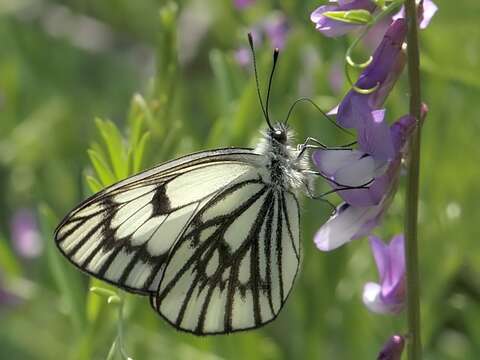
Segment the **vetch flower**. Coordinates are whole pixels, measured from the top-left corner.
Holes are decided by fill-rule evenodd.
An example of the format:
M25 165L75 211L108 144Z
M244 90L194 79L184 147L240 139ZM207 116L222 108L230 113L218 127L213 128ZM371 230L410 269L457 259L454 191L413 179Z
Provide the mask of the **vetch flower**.
M391 24L380 44L373 54L371 63L366 67L355 84L355 88L350 90L339 105L337 113L337 121L343 127L356 129L359 137L358 141L360 149L381 160L391 160L394 156L394 148L381 139L388 138L388 125L381 116L373 111L380 108L403 70L405 62L405 56L402 51L402 46L405 39L407 27L404 19L398 19ZM361 93L356 89L376 89L369 94Z
M405 345L405 338L400 335L392 335L389 339L384 345L377 357L376 360L401 360L401 356Z
M343 20L337 20L325 15L334 12L340 12L360 10L371 13L377 8L374 2L370 0L340 0L338 1L329 1L336 4L326 5L322 5L312 12L310 18L315 24L316 29L324 35L328 37L335 37L343 35L346 33L359 28L366 24L361 22L358 23L342 21Z
M39 256L43 249L43 245L37 222L32 211L27 209L21 209L15 213L11 222L11 233L14 247L18 254L27 258L33 258Z
M335 189L339 189L347 187L358 187L368 185L368 188L354 189L343 189L337 193L350 205L361 207L371 206L379 204L388 191L392 186L391 182L397 177L402 153L403 146L415 123L414 119L408 115L396 121L390 128L388 135L378 140L386 145L375 144L373 139L365 139L363 146L359 146L360 150L353 149L337 150L318 150L313 153L313 160L316 166ZM373 155L376 146L387 147L392 147L396 158L391 161L386 161ZM371 116L378 122L384 122L385 110L375 110Z
M248 7L255 3L255 0L234 0L234 6L238 9L240 10Z
M234 54L234 58L237 63L238 64L243 67L247 67L250 63L251 59L250 56L250 51L249 49L245 47L241 47L236 50Z
M289 25L286 17L283 13L279 12L274 12L269 16L267 17L263 24L263 29L269 39L271 43L274 48L282 49L284 47L289 30Z
M338 193L346 202L339 205L334 215L320 227L313 240L320 251L331 251L352 240L368 235L380 222L383 216L390 205L396 192L405 145L415 126L416 120L408 115L397 120L390 128L390 136L388 137L395 154L394 159L387 162L383 165L385 170L383 174L378 175L382 168L377 160L369 154L352 150L350 154L341 154L349 150L317 150L313 155L313 161L322 174L336 183L331 183L333 187L337 189L347 186L358 186L366 183L369 179L373 179L368 188L358 189L339 190Z
M363 292L363 301L367 308L373 312L387 314L397 314L403 310L405 303L405 269L404 246L404 237L402 233L392 238L391 242L387 245L379 238L375 236L370 236L369 239L373 255L376 263L380 278L378 283L369 282L365 284Z

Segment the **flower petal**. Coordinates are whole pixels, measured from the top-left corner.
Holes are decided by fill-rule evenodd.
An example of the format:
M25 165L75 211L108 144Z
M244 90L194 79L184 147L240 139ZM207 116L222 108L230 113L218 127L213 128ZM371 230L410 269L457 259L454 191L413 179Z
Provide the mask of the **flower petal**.
M419 24L420 29L425 29L429 24L431 20L437 11L438 10L438 6L431 0L424 0L423 3L423 9L422 16L421 20Z
M376 6L371 0L353 0L351 1L343 0L334 5L324 5L319 7L313 11L310 17L311 21L316 24L316 29L324 35L328 37L336 37L363 26L363 25L350 24L342 21L338 21L327 17L322 14L328 11L344 11L356 9L362 9L373 12Z
M431 0L423 0L423 8L419 7L418 9L419 27L422 30L426 28L437 11L439 7ZM405 7L404 6L391 18L394 20L401 19L405 18Z
M344 150L317 150L313 155L313 160L318 169L327 176L331 176L336 182L346 186L360 186L371 180L376 175L376 164L372 157L360 151L346 149Z
M335 174L334 179L337 183L346 186L362 186L372 181L375 175L375 163L374 159L370 156L366 155L366 156L360 158L350 164L350 166L344 166L338 169L338 170Z
M356 207L343 203L337 209L337 213L330 218L317 232L314 238L314 241L318 249L322 251L331 251L354 239L368 234L375 225L375 219L381 210L380 206L366 207Z
M403 303L400 304L396 303L391 303L385 302L382 296L381 292L382 288L378 283L369 282L364 285L362 299L366 307L373 312L377 313L386 314L396 314L400 312L403 308Z
M372 251L377 267L379 273L380 281L384 278L387 272L389 265L389 249L387 245L385 245L383 241L379 238L375 236L369 236L369 240Z
M319 7L312 13L310 17L311 21L317 25L314 27L324 35L328 37L335 37L343 35L352 30L359 27L361 25L355 25L349 24L345 22L337 21L324 16L323 13L330 11L335 11L339 10L339 7L334 5L324 5Z
M394 159L395 154L389 127L388 123L384 120L385 110L374 110L368 114L364 114L363 123L361 128L357 128L358 132L358 142L360 150L370 154L376 159L386 161Z
M401 152L410 135L411 135L416 125L416 121L414 117L409 115L405 115L393 123L390 129L393 144L394 148L397 153Z
M405 338L400 335L393 335L384 345L377 357L377 360L401 360L401 358L405 343Z
M404 299L405 260L404 251L404 238L403 234L399 234L392 239L386 250L387 254L385 260L388 266L384 275L381 279L382 289L382 295L385 301L395 303L402 303Z
M363 302L367 308L373 312L378 313L388 313L388 306L385 305L381 299L381 287L378 283L368 282L364 286L362 298Z
M370 206L377 205L385 194L389 183L389 177L384 175L387 169L388 163L386 162L375 161L372 157L358 150L316 150L312 157L317 168L325 175L333 180L331 184L333 188L340 188L340 184L344 186L360 186L368 184L373 178L374 180L366 189L358 189L342 190L337 193L348 203L355 206Z

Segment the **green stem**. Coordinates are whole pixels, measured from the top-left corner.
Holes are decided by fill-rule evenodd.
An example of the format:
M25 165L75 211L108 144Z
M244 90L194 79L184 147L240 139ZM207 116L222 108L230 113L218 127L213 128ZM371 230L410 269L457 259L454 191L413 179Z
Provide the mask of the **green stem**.
M421 101L420 82L418 29L417 10L415 0L406 0L405 5L408 28L407 36L408 68L410 95L410 114L416 118L418 124L409 144L409 156L407 173L405 219L405 227L406 243L405 250L406 264L407 310L409 340L407 346L408 360L418 360L422 359L420 329L420 299L419 292L420 288L417 233L419 180L420 150L421 129L420 125L421 117Z

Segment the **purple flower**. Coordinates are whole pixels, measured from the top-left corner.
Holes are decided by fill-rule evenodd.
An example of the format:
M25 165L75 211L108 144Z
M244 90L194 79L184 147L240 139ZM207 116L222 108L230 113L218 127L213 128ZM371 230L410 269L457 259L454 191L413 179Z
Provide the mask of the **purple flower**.
M380 278L378 283L369 282L365 284L363 292L363 301L369 310L378 313L387 313L396 314L403 310L405 303L405 270L404 247L404 236L401 234L392 238L390 244L384 244L382 240L374 236L370 236L369 239L373 255L376 263Z
M333 5L322 5L312 12L310 18L315 24L316 29L324 35L328 37L335 37L343 35L348 32L363 26L362 24L353 24L342 21L338 21L323 15L325 12L336 11L361 10L366 10L371 13L375 10L376 6L371 0L349 0L351 1L343 0L344 1L339 0Z
M401 356L404 348L405 342L405 338L400 335L393 335L384 345L377 357L377 360L401 360Z
M395 153L395 158L383 164L368 154L353 150L348 155L348 150L317 150L313 155L313 160L316 166L325 177L331 179L332 186L337 189L347 186L357 186L362 185L373 179L368 188L358 189L339 190L338 194L347 202L341 204L334 215L318 230L314 238L317 248L322 251L331 251L352 240L368 235L380 222L384 214L391 204L397 188L404 146L415 126L415 119L407 115L396 121L390 128L390 134L388 138ZM384 172L378 175L383 168Z
M380 108L403 69L405 62L405 57L402 51L402 45L404 41L407 27L404 19L398 19L391 24L382 41L374 53L372 61L363 71L355 85L361 89L372 89L376 87L376 90L369 94L363 94L354 89L350 90L339 105L337 115L337 120L339 124L347 128L356 128L359 137L358 142L361 150L370 154L377 159L388 160L394 158L394 149L389 143L381 140L388 137L388 125L383 119L382 114L372 111Z
M437 11L439 7L431 0L424 0L418 5L418 10L419 28L424 29L428 26L431 20ZM400 11L391 18L395 20L401 18L405 18L405 9L403 6Z
M280 12L276 12L272 14L264 21L263 26L264 31L269 39L271 43L274 48L282 49L284 47L289 29L289 25L286 16Z
M255 3L255 0L234 0L234 6L238 9L240 10L246 8L250 6L254 3Z
M282 49L285 45L289 30L289 25L286 17L282 12L277 11L270 14L266 19L252 27L250 30L255 46L258 46L267 38L270 42L273 48ZM251 60L249 48L241 47L236 50L234 54L234 59L240 66L245 67L250 64Z
M414 119L408 115L396 121L390 128L387 136L378 140L385 143L385 147L393 147L395 159L388 161L374 157L368 150L374 148L376 144L371 144L370 138L363 150L318 150L313 153L313 161L322 174L329 180L333 188L338 189L349 187L369 186L368 188L358 189L346 189L337 192L348 204L359 207L378 205L391 187L398 176L399 167L402 153L402 149L415 123ZM384 117L384 110L376 110L372 116L375 118Z
M11 230L13 245L18 254L27 258L33 258L39 256L44 248L35 217L32 211L27 209L21 209L16 212L11 222Z
M324 15L327 12L331 12L355 10L365 10L373 14L378 8L374 2L370 0L346 0L332 1L329 2L336 4L322 5L313 11L310 17L311 21L315 23L316 29L324 35L328 37L335 37L343 35L349 32L365 26L365 24L356 24L334 19ZM418 9L419 23L420 29L425 29L438 9L432 0L424 0L420 2ZM398 13L392 17L387 17L387 19L397 20L405 17L403 6ZM377 30L378 24L371 29Z
M237 63L238 64L242 67L246 67L250 64L251 58L250 50L249 49L245 47L241 47L236 50L234 54L234 58Z

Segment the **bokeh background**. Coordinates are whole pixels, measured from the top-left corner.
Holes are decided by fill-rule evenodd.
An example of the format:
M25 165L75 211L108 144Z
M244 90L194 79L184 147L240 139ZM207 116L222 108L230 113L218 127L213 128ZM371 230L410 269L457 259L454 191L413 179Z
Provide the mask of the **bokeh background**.
M348 88L343 75L343 56L351 38L328 39L316 32L308 16L322 1L258 1L245 9L223 0L169 2L150 0L131 1L125 0L1 0L0 7L0 359L105 359L117 332L116 308L105 305L105 299L87 291L91 281L64 260L53 245L52 230L65 213L90 194L97 183L86 176L95 174L86 149L99 149L106 144L94 121L96 117L113 121L127 142L138 120L142 122L137 131L149 133L137 158L143 168L188 152L225 145L252 146L263 124L246 47L246 33L250 30L256 35L260 77L264 86L270 68L272 46L282 46L278 71L274 81L271 109L275 119L283 119L294 99L308 95L326 110L336 105ZM480 2L473 0L458 1L436 0L440 9L427 30L421 32L423 95L431 110L424 128L421 169L420 238L422 330L426 359L480 359L480 236L479 217L480 53ZM330 208L322 202L304 200L302 225L304 256L302 270L286 306L276 321L260 330L228 336L200 338L175 331L151 311L147 299L129 295L125 296L124 345L129 355L136 359L374 359L383 342L393 333L406 331L404 316L383 316L370 313L361 302L363 284L378 278L367 240L358 240L330 253L320 253L311 241L315 230L327 219ZM309 105L300 105L290 119L300 139L311 135L332 146L349 140ZM386 239L402 231L404 191L401 187L385 222L375 233ZM409 101L405 75L387 102L389 121L405 113ZM372 35L357 55L366 57L377 39Z

